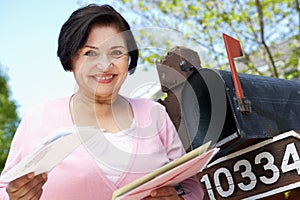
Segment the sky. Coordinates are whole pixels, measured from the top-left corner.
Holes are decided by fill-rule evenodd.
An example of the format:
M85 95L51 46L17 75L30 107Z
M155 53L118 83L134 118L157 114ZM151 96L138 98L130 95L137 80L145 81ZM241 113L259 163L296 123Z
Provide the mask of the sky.
M60 64L59 60L56 55L57 41L60 28L71 12L78 7L75 1L48 0L34 1L33 0L25 1L10 0L8 1L0 1L0 63L5 69L9 78L9 86L11 91L12 97L19 106L18 112L23 115L26 110L38 103L52 98L65 96L73 92L75 84L72 74L64 71Z
M76 0L28 0L24 1L12 0L0 0L0 63L4 68L9 79L8 83L11 93L11 97L18 105L18 112L21 117L32 107L37 104L45 101L70 95L76 90L76 85L72 73L64 71L56 54L57 48L57 40L61 26L67 20L71 13L80 7ZM144 91L140 86L152 85L158 81L157 72L152 71L148 71L146 76L138 76L134 74L127 79L121 92L129 96L133 96L133 92L139 93ZM146 72L141 68L137 74Z

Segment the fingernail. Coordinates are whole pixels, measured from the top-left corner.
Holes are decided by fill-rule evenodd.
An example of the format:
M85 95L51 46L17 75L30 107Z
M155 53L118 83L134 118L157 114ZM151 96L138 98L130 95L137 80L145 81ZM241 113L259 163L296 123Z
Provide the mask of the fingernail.
M157 191L151 191L150 195L152 196L156 196L157 195Z
M46 180L47 180L48 176L45 172L44 174L42 174L43 179Z
M30 179L34 178L34 173L32 172L33 173L30 173L26 176Z

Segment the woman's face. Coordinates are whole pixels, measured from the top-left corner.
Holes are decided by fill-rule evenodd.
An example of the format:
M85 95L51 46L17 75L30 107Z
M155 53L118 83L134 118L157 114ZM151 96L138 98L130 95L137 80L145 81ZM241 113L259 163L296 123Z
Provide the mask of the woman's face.
M108 100L114 98L118 93L128 73L128 64L129 58L126 43L121 33L119 33L114 27L108 26L101 26L97 25L92 27L86 43L77 53L77 56L72 60L74 76L79 87L79 92L88 97L103 100Z

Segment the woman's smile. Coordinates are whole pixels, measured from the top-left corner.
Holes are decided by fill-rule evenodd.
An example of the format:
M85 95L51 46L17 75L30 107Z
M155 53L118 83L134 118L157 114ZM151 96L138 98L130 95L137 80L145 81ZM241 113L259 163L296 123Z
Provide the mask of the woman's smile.
M107 84L112 82L114 77L116 76L112 74L98 74L96 75L91 76L99 83L102 84Z

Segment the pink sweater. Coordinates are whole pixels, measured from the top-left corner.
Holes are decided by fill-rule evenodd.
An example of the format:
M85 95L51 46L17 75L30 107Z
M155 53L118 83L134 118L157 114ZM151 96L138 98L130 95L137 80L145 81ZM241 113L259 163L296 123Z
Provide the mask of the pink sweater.
M107 178L84 146L80 146L49 173L48 180L44 186L41 199L46 200L97 200L110 200L112 196L113 191L125 185L184 154L184 150L182 144L170 119L165 111L164 107L157 103L149 100L141 99L130 99L130 103L132 107L134 115L135 125L129 132L135 136L132 158L128 168L114 184ZM10 152L4 169L3 174L15 165L31 151L40 140L56 129L64 127L74 127L70 114L69 105L70 97L68 97L47 102L36 107L24 116L13 139ZM191 193L183 197L187 200L199 200L203 198L203 193L199 181L194 177L188 179L182 183L185 190ZM7 183L0 183L0 200L4 200L8 199L5 189ZM113 155L115 159L119 159L117 155Z

